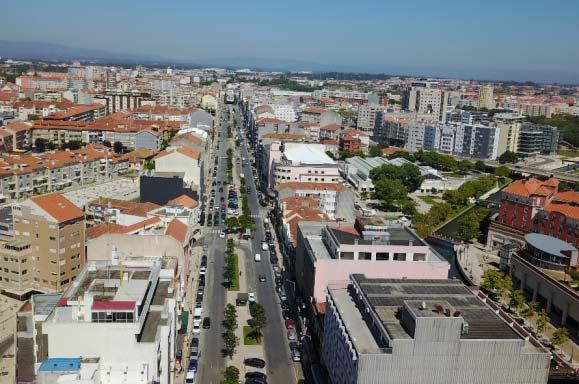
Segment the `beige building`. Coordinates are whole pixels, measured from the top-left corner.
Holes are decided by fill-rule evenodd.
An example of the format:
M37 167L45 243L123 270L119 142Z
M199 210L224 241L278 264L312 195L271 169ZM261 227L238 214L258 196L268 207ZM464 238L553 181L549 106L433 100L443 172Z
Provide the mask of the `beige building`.
M430 117L430 119L444 122L446 119L446 115L449 93L443 90L435 88L413 87L406 92L404 99L404 105L407 110L413 112Z
M479 108L485 108L489 110L494 109L496 104L495 104L493 91L493 87L489 85L485 85L487 86L481 86L479 89Z
M84 213L68 200L59 194L50 194L31 198L14 205L12 210L14 227L13 236L5 241L0 246L0 288L8 293L21 298L34 291L47 292L57 292L65 290L78 274L85 262L85 228Z
M507 151L518 152L518 146L521 127L525 117L517 113L501 113L495 115L495 123L499 130L499 145L497 154L500 155Z

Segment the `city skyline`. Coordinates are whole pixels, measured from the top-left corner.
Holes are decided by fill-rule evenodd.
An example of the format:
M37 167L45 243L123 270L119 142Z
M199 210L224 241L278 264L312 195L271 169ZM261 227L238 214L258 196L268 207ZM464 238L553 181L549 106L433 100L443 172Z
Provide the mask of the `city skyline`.
M85 8L71 3L57 7L39 2L25 24L18 18L6 18L0 28L0 33L5 41L51 43L76 48L105 51L113 54L156 58L161 61L254 68L275 66L301 70L379 73L489 80L504 80L566 83L579 84L579 51L571 48L579 27L573 21L579 13L579 5L571 3L535 1L528 2L523 10L515 4L504 4L494 1L478 4L466 4L450 1L434 4L418 1L406 5L338 2L332 9L323 4L292 3L291 8L280 4L254 4L250 7L234 3L226 4L218 9L209 4L158 4L147 1L137 4L113 4L105 1L97 9L91 9L91 18L84 17ZM20 14L26 10L21 4L12 3L4 6L7 14Z

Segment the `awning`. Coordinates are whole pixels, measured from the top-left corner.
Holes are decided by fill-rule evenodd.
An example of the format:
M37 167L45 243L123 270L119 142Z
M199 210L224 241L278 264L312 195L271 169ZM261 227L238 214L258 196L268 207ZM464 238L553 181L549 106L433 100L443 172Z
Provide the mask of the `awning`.
M182 311L181 314L181 327L179 331L179 333L185 334L187 332L188 322L189 312L187 311Z

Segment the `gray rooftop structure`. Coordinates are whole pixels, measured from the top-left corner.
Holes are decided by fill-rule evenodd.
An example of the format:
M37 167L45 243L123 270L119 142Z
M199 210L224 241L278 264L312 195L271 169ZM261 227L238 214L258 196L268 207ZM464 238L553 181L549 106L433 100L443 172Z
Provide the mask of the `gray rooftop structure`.
M328 285L321 357L329 373L331 384L356 384L360 383L403 384L427 383L432 384L494 383L517 384L543 384L547 382L550 359L549 351L529 341L508 324L490 307L458 280L412 279L391 279L369 278L359 274L351 274L349 285L336 283Z

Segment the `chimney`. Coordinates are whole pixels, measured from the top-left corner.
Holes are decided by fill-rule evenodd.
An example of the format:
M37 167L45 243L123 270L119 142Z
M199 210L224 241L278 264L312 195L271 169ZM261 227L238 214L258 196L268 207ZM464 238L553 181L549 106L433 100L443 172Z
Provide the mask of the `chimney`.
M446 308L448 309L445 309L445 316L447 317L451 317L451 313L450 309Z
M460 311L456 311L453 313L453 317L459 317L461 316L461 312Z

